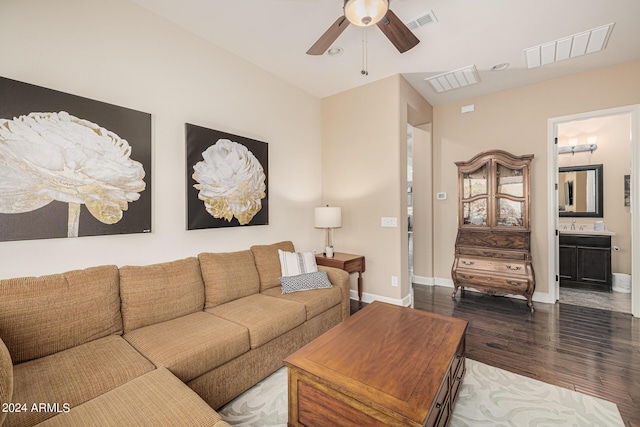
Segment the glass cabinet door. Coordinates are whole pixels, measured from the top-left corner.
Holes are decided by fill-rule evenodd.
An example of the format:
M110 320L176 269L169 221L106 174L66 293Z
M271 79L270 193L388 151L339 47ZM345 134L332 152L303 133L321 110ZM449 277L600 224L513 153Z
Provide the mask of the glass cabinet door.
M495 193L496 225L508 227L520 227L524 226L524 190L524 178L522 169L513 169L500 163L496 163L495 174Z
M534 155L516 156L501 150L490 150L478 154L468 161L454 162L458 168L458 227L477 228L479 232L483 226L489 229L497 228L503 230L510 228L529 230L530 210L529 200L531 161Z
M496 225L501 226L517 226L522 227L524 224L523 205L523 201L514 201L506 198L496 197L497 205Z
M502 164L497 163L496 174L495 173L496 181L496 194L503 194L516 197L523 197L524 189L524 177L521 169L512 169Z
M489 196L488 164L484 164L476 170L462 173L462 204L463 224L467 225L486 226L488 217L488 194Z

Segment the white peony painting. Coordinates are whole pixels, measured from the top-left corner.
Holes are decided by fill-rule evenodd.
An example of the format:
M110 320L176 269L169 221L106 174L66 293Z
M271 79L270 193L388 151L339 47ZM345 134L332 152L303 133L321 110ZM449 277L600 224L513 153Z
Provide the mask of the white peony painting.
M267 172L268 152L266 143L193 125L187 124L187 169L189 186L188 193L188 229L196 229L251 225L268 225Z
M117 234L150 231L150 197L144 197L149 190L147 181L150 157L150 115L7 79L0 78L0 155L0 240L17 240L56 237L74 237L105 234ZM135 137L136 143L135 150L124 135ZM143 162L136 160L136 154L142 154ZM131 209L141 200L140 209ZM81 116L85 112L91 116L91 120ZM15 114L27 110L33 110L25 114ZM109 127L103 125L103 118Z

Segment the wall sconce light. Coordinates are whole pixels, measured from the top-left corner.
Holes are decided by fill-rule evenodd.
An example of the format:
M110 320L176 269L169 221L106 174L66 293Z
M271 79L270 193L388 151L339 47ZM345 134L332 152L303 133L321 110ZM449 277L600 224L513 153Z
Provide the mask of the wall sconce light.
M567 146L559 147L558 150L558 154L564 154L571 153L572 155L578 152L582 152L589 151L592 153L597 149L597 144L581 144L583 145Z
M316 207L314 211L314 228L324 228L326 231L325 252L325 256L332 258L334 254L331 235L332 229L341 227L341 207L329 207L328 205L324 207Z

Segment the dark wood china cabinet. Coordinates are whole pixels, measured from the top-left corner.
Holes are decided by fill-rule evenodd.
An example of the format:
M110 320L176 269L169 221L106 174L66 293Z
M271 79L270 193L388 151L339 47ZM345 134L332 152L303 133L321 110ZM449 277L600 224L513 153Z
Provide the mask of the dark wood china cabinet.
M458 230L455 247L455 257L452 269L452 277L454 284L454 298L459 288L469 287L491 295L520 295L526 298L528 305L533 312L532 296L535 289L535 281L530 248L530 168L533 155L516 156L501 150L492 150L480 153L468 161L457 162L459 182L458 199Z

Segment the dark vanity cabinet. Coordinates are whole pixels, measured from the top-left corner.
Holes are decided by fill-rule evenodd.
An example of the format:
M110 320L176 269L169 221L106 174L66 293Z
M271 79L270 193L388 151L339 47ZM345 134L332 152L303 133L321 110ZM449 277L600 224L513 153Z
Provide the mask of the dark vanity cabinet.
M611 235L593 235L563 234L559 235L559 277L561 286L611 292Z

